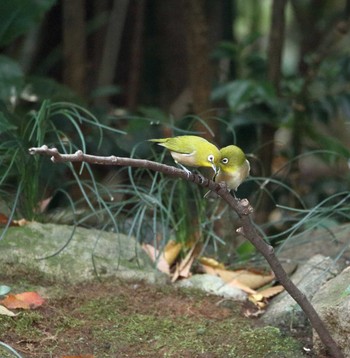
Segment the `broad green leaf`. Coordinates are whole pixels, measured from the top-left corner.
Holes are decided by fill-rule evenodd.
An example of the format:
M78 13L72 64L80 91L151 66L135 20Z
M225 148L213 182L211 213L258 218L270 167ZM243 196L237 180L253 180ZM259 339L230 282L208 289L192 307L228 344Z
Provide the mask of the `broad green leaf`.
M264 104L271 108L274 108L278 106L278 102L276 96L273 86L269 82L265 81L243 80L237 80L221 86L220 86L213 91L212 98L214 100L218 100L224 98L226 98L228 104L232 112L238 112L259 104Z
M236 249L236 251L241 260L246 260L252 255L256 252L256 251L255 247L250 243L251 242L245 241Z
M19 36L24 34L40 22L44 14L55 4L56 0L0 0L0 46L5 46L9 44Z
M232 111L237 111L245 107L254 98L254 94L255 90L252 82L247 80L238 80L234 82L232 88L231 86L230 92L227 99L229 106Z
M233 88L235 86L234 82L230 82L216 87L217 88L214 88L211 95L211 99L214 101L222 100L223 99L227 97L228 93L230 93L232 87Z

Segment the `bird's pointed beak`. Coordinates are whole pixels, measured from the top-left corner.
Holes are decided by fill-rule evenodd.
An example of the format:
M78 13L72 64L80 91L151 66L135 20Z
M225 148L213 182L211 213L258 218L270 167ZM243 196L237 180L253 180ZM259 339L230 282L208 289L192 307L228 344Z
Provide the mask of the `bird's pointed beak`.
M212 167L216 176L217 172L218 174L219 167L218 169L214 163L213 162Z

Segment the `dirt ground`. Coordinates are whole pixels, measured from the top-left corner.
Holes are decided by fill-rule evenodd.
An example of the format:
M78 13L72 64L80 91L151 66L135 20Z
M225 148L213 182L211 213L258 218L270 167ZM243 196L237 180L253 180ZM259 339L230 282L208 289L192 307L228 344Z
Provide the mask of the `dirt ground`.
M280 357L305 357L303 347L305 343L283 336L278 329L271 327L259 327L255 321L242 316L243 308L241 304L194 291L180 290L168 285L160 287L138 282L129 282L113 279L103 282L98 281L75 285L54 281L37 272L17 269L3 270L0 274L0 283L13 287L13 294L34 289L46 298L44 305L34 310L17 310L18 316L14 317L0 316L0 340L13 348L23 357L124 357L194 357L209 358L234 357L243 358ZM14 357L8 351L0 347L0 357Z

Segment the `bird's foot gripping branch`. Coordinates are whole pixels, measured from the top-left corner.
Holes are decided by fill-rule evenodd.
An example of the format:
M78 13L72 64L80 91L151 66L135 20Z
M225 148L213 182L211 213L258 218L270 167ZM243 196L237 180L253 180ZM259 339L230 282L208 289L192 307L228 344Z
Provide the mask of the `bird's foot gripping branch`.
M147 160L129 158L112 156L104 157L84 154L80 149L73 154L62 154L55 148L49 148L45 145L41 147L30 148L29 153L33 155L38 154L51 157L51 159L54 163L69 162L84 162L92 164L136 167L161 172L174 178L179 178L196 183L196 184L209 189L215 192L237 213L241 220L241 228L237 229L252 243L268 262L276 277L286 290L300 306L331 355L336 358L344 358L344 356L321 319L307 298L295 285L289 278L275 254L273 247L266 243L258 233L254 226L250 214L254 211L246 199L239 200L232 196L225 186L192 173L189 175L183 170L170 166Z

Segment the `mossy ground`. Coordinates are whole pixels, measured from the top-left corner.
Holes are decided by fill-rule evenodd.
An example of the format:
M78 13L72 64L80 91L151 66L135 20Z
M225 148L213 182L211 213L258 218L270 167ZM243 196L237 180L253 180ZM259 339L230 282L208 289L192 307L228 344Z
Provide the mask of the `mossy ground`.
M89 354L95 357L200 357L204 358L224 357L251 358L272 357L304 357L300 344L290 337L283 337L278 329L270 327L254 327L253 322L242 316L240 303L235 304L230 309L219 304L220 298L193 291L178 290L170 286L151 286L141 282L125 282L118 280L111 280L103 282L91 282L73 286L52 280L34 272L24 272L19 269L6 274L0 273L0 283L12 286L16 292L18 287L27 290L35 289L47 296L47 300L43 306L31 311L18 311L19 315L15 317L0 316L0 340L14 348L24 357L56 357L85 355ZM8 353L0 347L0 357L14 357Z

